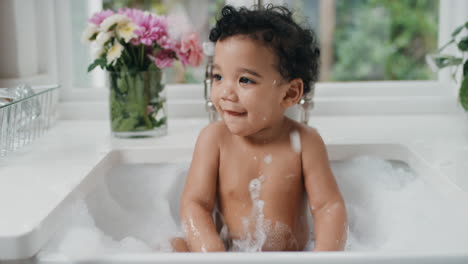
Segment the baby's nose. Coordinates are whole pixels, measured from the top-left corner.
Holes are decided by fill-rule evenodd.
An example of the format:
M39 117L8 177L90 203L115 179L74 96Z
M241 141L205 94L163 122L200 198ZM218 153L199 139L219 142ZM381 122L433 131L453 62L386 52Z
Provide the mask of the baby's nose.
M238 99L236 87L234 83L227 83L222 87L221 88L221 98L225 100L233 101L237 101Z

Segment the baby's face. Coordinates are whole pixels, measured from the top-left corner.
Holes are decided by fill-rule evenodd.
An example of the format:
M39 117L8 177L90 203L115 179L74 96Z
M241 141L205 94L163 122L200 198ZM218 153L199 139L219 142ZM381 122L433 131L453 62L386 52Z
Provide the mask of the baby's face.
M213 83L211 97L220 115L231 133L242 136L248 136L256 133L283 118L285 108L281 103L286 95L287 85L275 66L276 60L271 50L245 36L235 36L216 42L213 72Z

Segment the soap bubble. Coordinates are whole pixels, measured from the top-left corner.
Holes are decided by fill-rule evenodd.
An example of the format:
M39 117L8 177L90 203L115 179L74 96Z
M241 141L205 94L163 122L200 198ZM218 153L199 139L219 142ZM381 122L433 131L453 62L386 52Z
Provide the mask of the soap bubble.
M464 200L457 200L439 191L440 189L425 180L424 175L418 175L404 162L384 160L376 157L364 156L344 161L332 161L331 166L346 205L348 218L348 236L345 249L349 251L414 251L435 252L466 251L468 243L468 209ZM188 170L189 164L139 164L113 168L109 175L102 178L84 200L78 200L69 209L65 227L42 250L39 256L52 252L59 252L71 259L91 257L104 253L173 251L169 239L183 236L178 214L180 194ZM263 215L264 200L260 200L260 192L264 178L259 177L252 180L249 189L251 195L252 211L243 221L247 236L244 240L233 241L232 251L260 251L273 236L286 228L279 223L272 222ZM310 240L307 244L306 249L312 250L316 241ZM225 226L223 236L227 238L229 230ZM311 210L318 209L310 206Z

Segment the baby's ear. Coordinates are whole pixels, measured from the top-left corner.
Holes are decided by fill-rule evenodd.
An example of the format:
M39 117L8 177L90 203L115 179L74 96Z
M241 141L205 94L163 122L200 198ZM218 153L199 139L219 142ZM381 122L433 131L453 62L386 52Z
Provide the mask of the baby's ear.
M282 101L282 107L287 108L294 105L298 103L302 97L304 88L303 81L301 78L297 78L292 80L288 83L288 87L285 95Z

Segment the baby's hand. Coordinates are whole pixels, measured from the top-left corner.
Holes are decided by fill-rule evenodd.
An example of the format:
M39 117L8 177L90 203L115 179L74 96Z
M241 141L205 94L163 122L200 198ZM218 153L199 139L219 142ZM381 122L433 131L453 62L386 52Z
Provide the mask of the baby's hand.
M171 245L173 248L175 252L190 252L190 251L184 238L177 237L170 240Z

